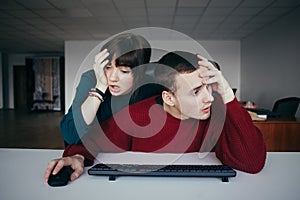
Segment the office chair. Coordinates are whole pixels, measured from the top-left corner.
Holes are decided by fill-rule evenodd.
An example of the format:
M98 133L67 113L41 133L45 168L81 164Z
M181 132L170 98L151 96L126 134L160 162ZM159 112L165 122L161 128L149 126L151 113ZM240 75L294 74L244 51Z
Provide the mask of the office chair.
M278 113L280 116L280 118L295 119L295 115L297 111L300 102L300 98L296 97L289 97L281 99L280 99L276 101L273 107L272 112Z

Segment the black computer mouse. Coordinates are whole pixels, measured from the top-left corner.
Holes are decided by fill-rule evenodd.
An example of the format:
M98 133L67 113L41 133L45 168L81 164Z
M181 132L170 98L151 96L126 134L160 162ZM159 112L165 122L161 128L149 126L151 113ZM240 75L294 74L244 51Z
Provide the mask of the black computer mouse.
M51 186L55 187L59 186L63 186L67 185L70 179L70 175L72 174L74 170L70 167L72 166L65 166L55 175L54 175L51 173L48 180L48 184Z

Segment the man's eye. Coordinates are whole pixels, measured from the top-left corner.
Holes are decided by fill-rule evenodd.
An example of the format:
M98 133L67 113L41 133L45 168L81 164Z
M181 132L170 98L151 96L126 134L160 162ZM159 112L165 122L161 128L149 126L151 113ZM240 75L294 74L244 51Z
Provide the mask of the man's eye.
M198 88L194 90L193 91L193 95L197 95L200 91L201 87L199 88Z

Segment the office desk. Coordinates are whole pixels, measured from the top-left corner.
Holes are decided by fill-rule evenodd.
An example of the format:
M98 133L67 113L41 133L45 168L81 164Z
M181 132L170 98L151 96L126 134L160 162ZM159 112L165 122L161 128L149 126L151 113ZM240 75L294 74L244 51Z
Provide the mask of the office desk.
M300 151L300 121L295 121L273 120L268 120L266 121L254 121L254 125L260 129L263 135L266 144L267 150L268 151L280 151L284 152L291 151Z
M266 166L259 174L253 175L237 171L237 177L230 179L228 183L223 183L220 179L212 178L166 178L144 177L120 177L114 182L108 181L108 177L89 176L86 171L80 178L64 187L51 187L43 182L44 171L47 164L51 159L60 157L62 151L58 150L0 149L0 179L1 183L0 188L0 200L28 199L36 200L41 199L49 199L53 200L62 199L82 200L95 199L110 199L115 200L120 199L124 200L141 199L145 200L150 199L173 199L171 200L181 199L198 200L207 199L211 200L216 199L236 199L251 200L255 199L272 200L278 199L299 200L300 198L299 186L300 176L299 168L300 160L300 153L292 152L287 153L283 152L274 152L268 153ZM183 163L189 159L194 159L194 162L198 159L197 154L188 154L188 159L183 159ZM217 161L213 153L209 153L208 159Z

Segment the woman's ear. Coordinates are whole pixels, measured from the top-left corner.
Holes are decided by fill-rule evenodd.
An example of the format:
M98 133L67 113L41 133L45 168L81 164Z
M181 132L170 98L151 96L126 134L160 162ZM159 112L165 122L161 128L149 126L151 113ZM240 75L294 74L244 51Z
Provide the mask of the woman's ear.
M162 94L162 98L164 102L165 103L170 106L174 106L175 104L175 100L174 96L171 92L167 91L163 91Z

